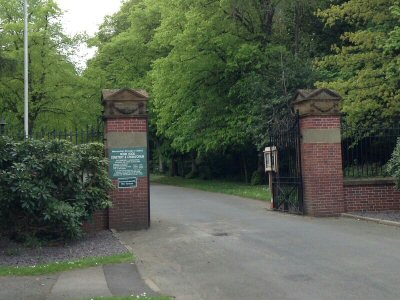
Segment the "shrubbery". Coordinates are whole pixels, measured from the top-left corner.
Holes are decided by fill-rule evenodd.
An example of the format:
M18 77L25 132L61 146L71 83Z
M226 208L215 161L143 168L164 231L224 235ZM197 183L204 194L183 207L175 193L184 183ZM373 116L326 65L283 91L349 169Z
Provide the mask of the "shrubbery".
M261 171L256 170L256 171L253 172L250 183L253 186L261 185L263 182L263 177L264 173Z
M27 238L52 239L70 239L78 237L82 234L82 223L90 218L95 210L106 208L111 204L108 193L112 190L113 186L107 172L107 163L104 153L104 145L96 143L76 146L67 141L59 140L46 141L42 140L30 140L23 142L15 142L8 138L0 137L0 229L7 235L15 239L23 240Z
M397 142L397 145L393 153L391 158L386 167L387 167L387 170L390 175L396 178L396 184L399 190L400 188L400 137Z

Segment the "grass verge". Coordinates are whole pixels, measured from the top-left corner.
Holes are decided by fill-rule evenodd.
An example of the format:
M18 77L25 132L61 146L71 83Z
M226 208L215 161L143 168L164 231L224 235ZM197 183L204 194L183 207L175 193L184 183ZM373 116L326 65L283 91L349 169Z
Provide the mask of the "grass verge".
M108 256L98 257L90 257L72 261L66 261L49 263L30 266L19 267L17 266L0 266L0 276L30 276L48 274L77 269L90 267L100 265L117 263L128 262L134 261L134 257L131 253L127 252L125 253Z
M146 300L170 300L174 299L172 297L164 296L121 296L116 296L112 297L99 297L87 299L88 300L131 300L135 299Z
M271 199L271 195L269 189L265 186L253 186L242 183L218 180L185 179L180 177L172 177L160 175L151 175L151 182L155 183L185 187L197 189L207 191L232 195L259 200L266 201Z

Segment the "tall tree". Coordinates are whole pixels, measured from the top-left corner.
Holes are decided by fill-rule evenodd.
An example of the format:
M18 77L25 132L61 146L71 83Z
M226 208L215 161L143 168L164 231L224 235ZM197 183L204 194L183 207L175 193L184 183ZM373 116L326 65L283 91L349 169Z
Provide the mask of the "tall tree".
M145 0L131 0L126 2L119 12L106 20L93 42L99 49L97 55L89 64L84 77L91 78L101 86L111 88L125 86L144 87L151 92L152 127L154 144L159 148L159 155L166 153L173 157L178 153L183 154L194 162L197 154L204 155L226 152L242 153L243 165L246 165L246 155L265 146L268 136L268 124L275 118L280 118L282 114L290 114L290 99L295 89L301 87L311 87L315 81L316 75L312 67L312 59L327 52L335 38L317 37L322 32L328 36L331 32L324 32L323 22L313 14L319 8L326 8L330 0L317 1L261 0L242 1L232 0L163 0L159 1ZM168 151L160 150L167 144Z
M334 88L344 96L343 110L347 115L347 121L356 124L378 124L384 122L394 122L400 114L399 88L398 73L392 71L398 68L399 52L396 46L396 34L398 30L399 18L395 4L396 0L375 0L371 1L351 0L339 5L333 5L328 9L319 12L320 16L325 19L327 26L331 26L340 22L351 25L352 30L344 33L341 37L343 45L333 45L334 53L318 61L317 66L325 73L325 80L317 84L320 86Z
M60 21L61 11L53 0L31 0L29 7L29 73L29 120L31 132L43 118L48 120L58 115L64 116L73 110L76 106L76 96L75 91L80 88L79 77L74 66L69 60L69 56L74 49L77 41L67 36L63 33ZM16 0L0 0L0 28L2 28L2 49L7 56L17 62L16 71L6 75L0 80L0 101L4 110L13 116L16 124L22 124L23 112L23 2Z

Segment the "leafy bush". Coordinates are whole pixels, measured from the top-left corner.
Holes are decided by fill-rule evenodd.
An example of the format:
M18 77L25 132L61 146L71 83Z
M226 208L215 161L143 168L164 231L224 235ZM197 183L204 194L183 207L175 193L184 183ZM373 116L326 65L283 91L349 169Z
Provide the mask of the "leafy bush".
M76 146L67 141L59 140L46 141L42 140L30 140L18 143L8 138L0 137L0 229L11 238L25 240L33 237L41 239L70 239L79 237L82 233L82 223L91 218L95 210L106 208L111 204L108 194L112 190L113 186L107 172L107 162L105 158L103 145L95 143Z
M265 174L261 171L257 171L257 170L253 172L250 183L253 186L261 185L263 182L263 174Z
M198 175L199 179L206 180L212 179L211 170L208 166L200 166L199 168Z
M193 179L197 177L198 176L198 172L196 171L190 171L189 173L185 175L185 179Z
M400 188L400 137L397 141L397 145L393 153L391 158L387 164L386 167L388 173L392 176L396 178L396 184L399 190Z

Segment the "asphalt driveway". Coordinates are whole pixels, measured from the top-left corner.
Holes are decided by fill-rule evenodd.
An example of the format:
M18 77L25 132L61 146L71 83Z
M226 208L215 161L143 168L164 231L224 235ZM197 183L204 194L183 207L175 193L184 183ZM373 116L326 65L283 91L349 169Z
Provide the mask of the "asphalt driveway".
M342 218L318 219L288 215L266 211L264 202L170 186L153 185L151 189L152 205L152 227L148 231L120 233L122 239L131 247L139 258L138 267L144 279L160 289L163 294L173 295L182 300L199 299L215 300L256 299L400 299L400 228Z

